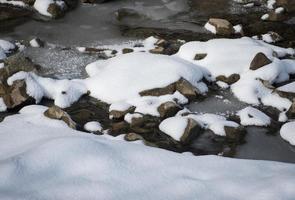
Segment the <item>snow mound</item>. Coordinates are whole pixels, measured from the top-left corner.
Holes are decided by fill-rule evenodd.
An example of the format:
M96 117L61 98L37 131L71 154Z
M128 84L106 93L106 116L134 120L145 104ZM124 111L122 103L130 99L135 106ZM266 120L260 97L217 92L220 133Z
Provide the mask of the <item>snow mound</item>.
M25 80L26 86L27 94L35 99L37 103L40 102L43 97L49 98L54 100L54 104L62 108L69 107L73 103L77 101L83 94L87 93L87 90L83 83L79 80L68 80L66 79L62 80L58 80L47 78L40 77L35 74L31 72L25 72L21 71L8 78L7 83L11 86L15 80Z
M157 199L168 199L172 200L197 198L202 200L217 199L221 200L230 199L244 200L253 199L265 199L269 200L286 199L292 199L295 195L295 170L294 165L275 162L256 161L233 159L214 156L202 156L196 157L184 154L180 154L146 146L107 139L103 137L82 133L68 128L64 122L48 119L42 115L46 107L36 106L31 106L23 109L20 114L7 117L0 125L0 199L21 199L25 200L36 199L100 199L109 200L132 199L142 200ZM11 127L15 128L11 133Z
M188 119L184 117L178 116L177 117L173 117L166 119L160 124L159 129L166 134L170 136L177 141L180 141L180 139L185 131L186 128L188 123Z
M281 129L280 132L281 137L285 140L289 142L290 144L295 145L295 122L291 122L284 124Z
M261 52L265 54L269 59L273 60L275 55L282 57L288 54L294 54L294 49L286 49L270 45L265 43L261 41L257 41L253 39L246 37L238 39L213 39L206 42L202 42L198 41L189 42L181 46L178 53L175 55L177 56L191 62L196 64L205 68L215 77L222 75L229 76L232 74L240 74L249 69L251 62L257 53ZM196 54L207 54L206 58L199 60L194 60Z
M249 106L239 111L238 111L237 115L239 116L241 120L241 124L245 126L266 126L270 125L271 121L271 118L267 116L267 115L255 108Z
M161 88L179 80L180 78L184 78L196 87L200 84L203 77L203 72L199 67L179 58L163 55L157 55L146 53L128 53L130 54L121 55L107 60L99 61L90 64L85 68L90 77L84 81L92 96L109 103L113 103L139 97L139 92L150 89Z

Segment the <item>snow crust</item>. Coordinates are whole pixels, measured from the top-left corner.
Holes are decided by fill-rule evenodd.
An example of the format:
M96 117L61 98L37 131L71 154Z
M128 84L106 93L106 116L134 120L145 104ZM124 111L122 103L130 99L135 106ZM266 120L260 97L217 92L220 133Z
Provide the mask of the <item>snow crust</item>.
M281 137L285 140L289 142L290 144L295 145L295 122L291 122L284 124L281 129L280 132Z
M136 144L113 140L103 137L87 134L70 129L64 122L45 118L42 113L48 108L41 106L29 106L21 110L19 114L7 117L0 125L0 199L21 199L25 200L38 199L48 200L53 199L100 199L109 200L132 199L144 200L155 199L168 199L172 200L197 198L205 200L214 199L226 200L231 199L243 200L254 199L276 200L281 199L292 199L295 194L295 170L294 165L275 162L233 159L215 156L200 156L196 157L186 154L180 154ZM10 131L13 126L15 131Z
M271 121L271 118L262 112L257 109L250 106L238 111L237 115L239 116L241 120L241 124L245 126L266 126L270 125Z

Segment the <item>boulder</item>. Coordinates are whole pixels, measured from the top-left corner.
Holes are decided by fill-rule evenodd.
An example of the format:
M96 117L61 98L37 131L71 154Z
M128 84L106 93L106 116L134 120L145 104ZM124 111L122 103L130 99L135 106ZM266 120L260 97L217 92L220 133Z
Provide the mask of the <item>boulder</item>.
M123 50L122 48L122 53L125 54L134 52L134 50L130 48L124 48Z
M200 60L204 59L207 55L207 53L199 53L195 55L194 60Z
M16 54L12 56L11 56L4 60L4 65L5 67L0 69L0 82L4 83L9 77L16 73L20 71L31 72L31 71L37 73L40 68L40 66L33 63L29 58L24 56L21 54Z
M122 111L120 110L121 111L117 110L110 110L109 117L110 115L110 119L123 119L124 117L127 113L131 113L134 112L135 108L136 107L132 106L127 109Z
M124 138L126 141L131 141L129 142L140 140L144 140L143 137L135 133L129 133L125 135Z
M188 118L188 122L184 132L180 139L180 142L184 144L188 144L192 142L195 138L199 136L201 132L201 128L202 129L198 122L197 123L194 119Z
M139 93L141 97L142 96L160 96L169 94L173 94L176 90L175 83L172 83L165 87L161 88L156 88L148 90L145 90Z
M227 36L234 34L235 31L234 30L233 26L229 21L225 19L215 18L210 18L208 22L208 23L216 28L216 34L220 35Z
M276 0L276 5L279 7L283 7L288 11L286 12L291 12L295 11L295 1L293 0Z
M174 102L172 101L167 101L169 102L162 103L157 109L159 113L161 118L166 118L171 117L175 115L176 115L177 112L181 110L181 107Z
M226 137L230 140L238 142L242 142L244 137L246 133L246 131L244 127L242 126L235 127L225 126L224 128L226 135Z
M5 102L7 107L9 108L13 108L22 104L29 100L31 98L27 95L26 90L26 85L25 81L21 80L19 81L15 81L11 87L10 86L9 97L10 101L9 102Z
M63 16L64 16L65 12L64 8L63 8L59 5L55 3L51 3L48 7L47 11L52 15L52 18L59 18Z
M165 51L164 47L159 47L161 46L157 47L153 49L152 49L148 52L155 54L164 54L164 49Z
M271 63L273 62L264 54L260 52L261 53L257 53L251 62L250 67L251 70L256 70L262 67Z
M77 126L76 124L66 112L59 107L57 106L53 106L49 108L44 112L44 114L45 116L51 119L54 119L64 121L70 128L75 129L77 128Z
M287 112L286 114L288 118L294 119L295 117L295 98L294 98L291 106Z
M216 78L217 81L221 81L226 83L230 85L236 82L240 79L240 75L238 74L233 74L228 77L224 76L225 75L221 75L217 77Z
M275 11L271 11L267 14L270 16L266 19L269 21L278 22L283 21L287 18L285 13L284 12L278 13Z
M200 93L201 95L201 92L189 82L186 80L182 78L180 80L176 82L176 90L186 97L190 100L196 99L196 98Z

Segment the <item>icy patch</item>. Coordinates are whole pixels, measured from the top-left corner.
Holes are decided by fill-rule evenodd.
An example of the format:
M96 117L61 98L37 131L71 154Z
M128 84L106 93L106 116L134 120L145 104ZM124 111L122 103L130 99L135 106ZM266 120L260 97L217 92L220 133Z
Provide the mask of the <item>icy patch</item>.
M284 124L281 129L280 132L281 137L285 140L289 142L290 144L295 145L295 122L291 122Z
M252 107L247 107L243 109L239 111L238 111L237 115L239 116L241 120L241 124L245 126L269 126L271 122L270 116L269 118L266 114L265 114L257 109L256 109Z

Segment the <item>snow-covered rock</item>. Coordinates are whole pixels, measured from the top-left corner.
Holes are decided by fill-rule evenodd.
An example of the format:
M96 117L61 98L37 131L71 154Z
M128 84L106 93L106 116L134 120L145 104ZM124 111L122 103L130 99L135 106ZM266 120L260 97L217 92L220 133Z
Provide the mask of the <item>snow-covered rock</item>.
M198 88L200 86L204 87L204 84L202 84L203 72L200 67L176 57L161 55L157 55L146 53L129 53L112 58L108 60L102 60L89 64L86 68L86 70L91 77L85 80L87 88L91 91L91 95L106 102L111 103L122 101L139 97L139 93L145 90L164 87L179 80L179 79L183 78L188 81L194 86Z
M218 199L222 200L231 199L243 200L254 199L266 199L270 200L285 199L292 199L295 195L294 187L295 171L294 165L284 163L234 159L215 156L195 156L184 154L180 154L146 146L109 139L109 136L99 136L91 135L70 129L62 121L52 120L44 117L43 112L48 108L40 106L30 106L22 109L20 114L7 117L0 125L0 199L21 199L25 200L34 199L102 199L106 200L131 199L143 200L154 199L193 199L197 197L201 199Z
M289 142L290 144L295 145L295 122L289 122L285 124L284 124L281 129L280 132L281 137L285 140Z
M101 132L103 130L102 126L99 122L95 121L90 121L92 122L88 122L84 125L84 129L90 132L95 132L93 133L97 132Z
M269 126L271 122L271 118L262 112L255 108L249 106L237 112L237 115L240 117L241 123L244 126Z

